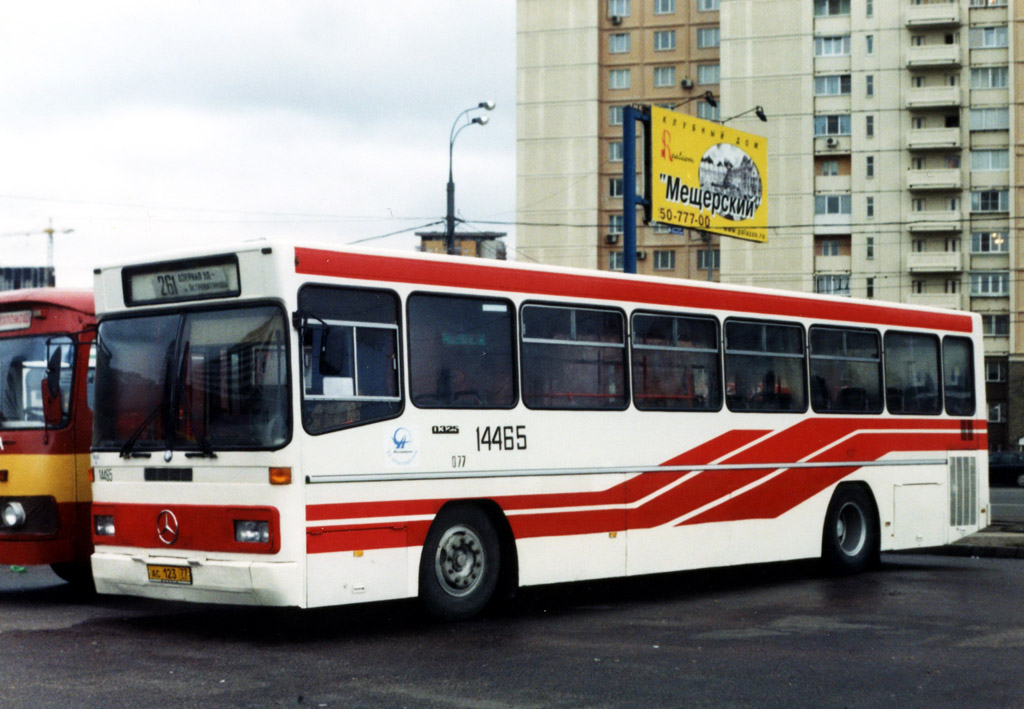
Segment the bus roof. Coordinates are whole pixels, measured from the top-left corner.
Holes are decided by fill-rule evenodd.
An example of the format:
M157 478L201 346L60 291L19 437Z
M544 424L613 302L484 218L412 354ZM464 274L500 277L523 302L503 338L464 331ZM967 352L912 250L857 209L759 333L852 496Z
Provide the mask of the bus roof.
M31 303L62 307L91 316L94 312L94 298L92 290L84 289L54 288L33 288L4 291L0 291L0 307L11 304L22 304Z

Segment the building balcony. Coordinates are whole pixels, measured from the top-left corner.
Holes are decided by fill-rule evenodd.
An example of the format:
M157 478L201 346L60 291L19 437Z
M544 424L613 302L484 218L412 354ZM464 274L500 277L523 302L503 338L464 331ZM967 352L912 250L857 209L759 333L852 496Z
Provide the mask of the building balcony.
M961 169L937 169L923 170L907 170L905 181L906 190L915 191L958 191L962 189L963 181Z
M959 127L953 128L941 128L919 129L909 130L907 137L907 145L910 150L943 150L958 149L962 148L961 131Z
M851 233L852 220L851 214L816 214L814 217L814 230L815 234L847 234Z
M963 102L960 86L940 86L938 87L922 87L909 89L906 100L906 107L910 109L955 108L961 106Z
M928 211L912 212L907 218L907 230L913 233L941 233L960 232L963 228L961 211L937 210L926 210Z
M816 175L815 178L814 188L816 193L825 193L850 192L852 187L852 180L850 174L844 175Z
M962 294L956 293L910 293L906 299L906 303L913 306L917 306L934 307L952 309L963 309L963 301Z
M836 135L834 136L816 136L814 139L814 146L815 154L819 155L838 154L849 154L851 150L851 135Z
M954 273L963 271L964 256L962 252L950 252L942 251L926 252L912 252L907 255L907 271L921 273Z
M907 49L906 60L906 67L915 69L949 67L957 67L961 65L960 46L956 44L943 44L939 45L912 46Z
M959 3L947 3L912 5L906 8L905 23L908 28L915 28L953 26L961 24L961 13Z
M814 261L814 270L816 274L828 275L837 274L849 274L852 269L852 259L850 255L838 255L828 256L816 255Z

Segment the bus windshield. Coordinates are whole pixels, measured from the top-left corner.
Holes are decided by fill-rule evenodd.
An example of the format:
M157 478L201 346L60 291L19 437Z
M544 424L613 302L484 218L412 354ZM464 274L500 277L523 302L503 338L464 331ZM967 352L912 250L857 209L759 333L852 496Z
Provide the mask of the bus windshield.
M117 449L126 457L137 451L160 449L198 450L212 457L214 449L274 449L286 444L290 430L285 317L279 307L266 306L158 314L102 321L98 335L94 448Z
M65 335L39 335L24 337L0 339L0 430L31 428L42 428L44 424L42 384L46 377L48 363L54 355L61 364L60 375L60 386L63 412L65 421L70 405L73 353L74 348L71 339Z

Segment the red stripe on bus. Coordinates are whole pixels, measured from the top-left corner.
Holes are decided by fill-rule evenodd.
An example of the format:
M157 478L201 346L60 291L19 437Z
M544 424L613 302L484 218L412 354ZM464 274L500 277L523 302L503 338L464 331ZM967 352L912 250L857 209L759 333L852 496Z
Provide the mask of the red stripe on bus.
M843 465L847 460L874 461L891 452L975 450L985 447L984 421L972 422L980 429L969 438L964 437L959 419L816 419L806 420L718 463L742 465L807 459L811 462L836 462L836 467L788 469L773 479L688 520L684 524L777 517L855 471L857 466ZM558 493L493 498L504 511L532 510L526 514L508 514L508 519L516 538L523 538L609 532L656 527L723 498L771 473L767 470L717 469L699 473L634 509L627 509L618 485L597 493ZM723 457L715 447L731 441L733 451L764 435L764 431L733 431L667 462L676 465L709 463ZM427 500L312 506L322 512L350 514L371 508L374 517L393 517L396 509L439 510L444 500ZM632 479L626 486L631 503L665 488L685 473L667 474L651 472ZM344 536L328 534L307 543L311 553L348 550ZM419 520L408 524L408 545L422 545L431 521ZM617 506L603 510L573 509L596 504ZM333 531L352 531L358 524L337 526ZM682 462L698 460L695 452L703 448L702 462ZM815 450L828 449L810 458ZM850 439L834 445L853 432ZM367 544L364 548L385 548Z
M936 329L961 332L972 332L972 318L968 315L907 309L883 305L808 298L793 294L711 288L688 282L672 283L609 276L555 272L494 265L345 252L296 247L296 274L402 283L573 298L601 299L700 309L729 310L741 313L837 320L867 324Z

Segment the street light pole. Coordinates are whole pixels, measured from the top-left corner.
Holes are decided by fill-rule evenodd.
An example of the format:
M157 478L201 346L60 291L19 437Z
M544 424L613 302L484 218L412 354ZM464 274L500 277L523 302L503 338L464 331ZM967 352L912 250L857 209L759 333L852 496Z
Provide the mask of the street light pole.
M473 111L482 110L492 111L496 104L492 101L483 101L474 106L466 109L459 114L453 123L450 131L449 150L449 174L447 186L447 205L445 235L445 243L446 253L451 254L455 253L454 237L455 233L455 187L453 179L453 149L456 138L461 130L471 125L486 125L489 120L487 116L477 116L459 125L460 121Z

